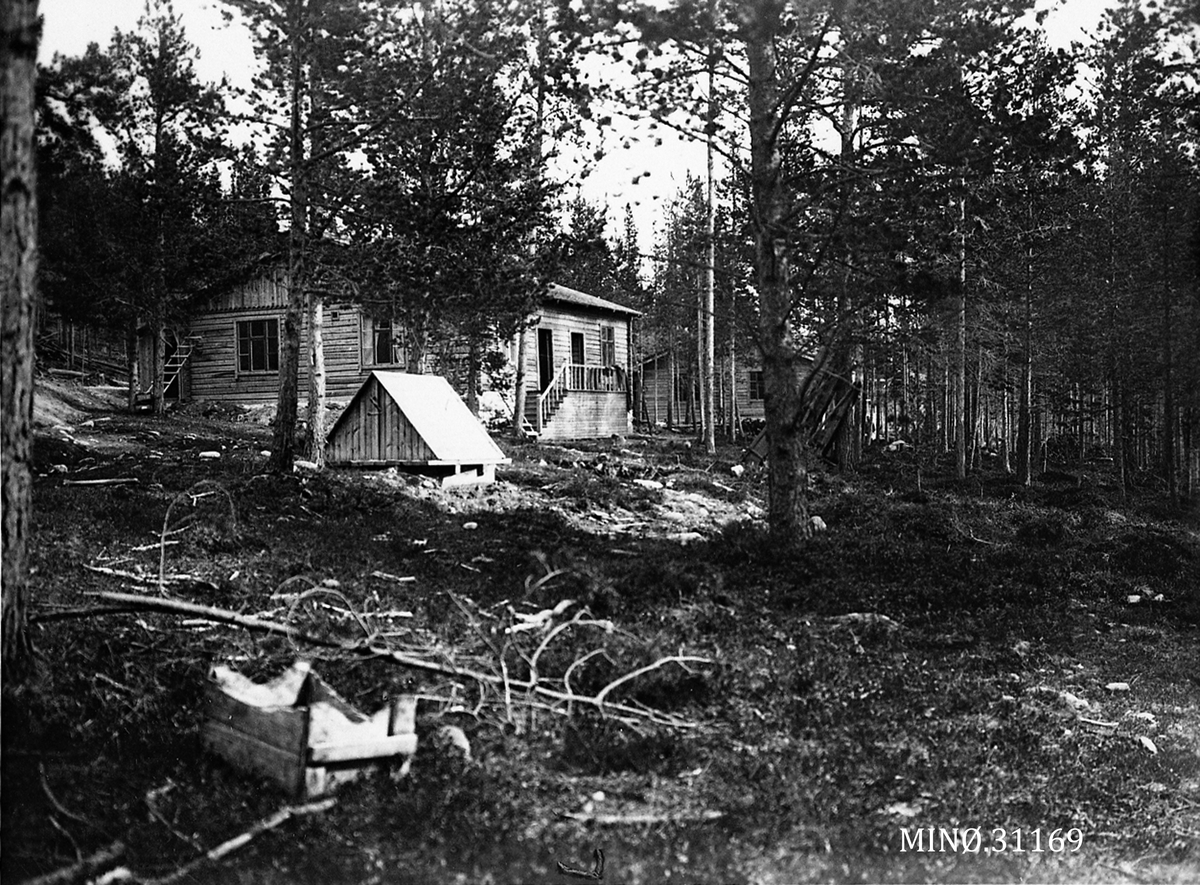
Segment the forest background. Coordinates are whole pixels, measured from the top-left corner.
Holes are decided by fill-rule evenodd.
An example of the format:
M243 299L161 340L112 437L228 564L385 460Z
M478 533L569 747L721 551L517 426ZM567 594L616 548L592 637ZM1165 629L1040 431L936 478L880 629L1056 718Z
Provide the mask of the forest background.
M247 89L203 82L179 13L156 0L135 28L75 58L56 57L41 76L43 296L56 312L84 321L164 327L264 251L285 252L293 292L283 336L274 468L289 469L294 452L301 315L314 327L308 421L312 456L320 462L324 435L320 318L325 297L352 297L403 323L417 359L434 337L456 334L470 342L474 380L494 343L518 332L550 277L644 309L642 353L669 352L694 365L695 414L712 449L715 343L760 365L771 476L771 523L780 540L804 534L803 357L814 352L859 394L836 444L836 462L851 469L873 435L937 438L955 455L959 477L990 452L1028 481L1031 460L1048 442L1113 458L1124 473L1152 469L1175 500L1195 483L1197 362L1196 3L1114 4L1086 44L1051 45L1044 30L1051 8L997 2L619 5L459 2L424 5L238 0L217 8L249 26L260 66ZM661 214L648 274L632 204L611 241L609 209L572 194L572 164L603 161L612 137L633 145L622 118L640 118L652 143L683 133L706 146L708 175L687 178Z

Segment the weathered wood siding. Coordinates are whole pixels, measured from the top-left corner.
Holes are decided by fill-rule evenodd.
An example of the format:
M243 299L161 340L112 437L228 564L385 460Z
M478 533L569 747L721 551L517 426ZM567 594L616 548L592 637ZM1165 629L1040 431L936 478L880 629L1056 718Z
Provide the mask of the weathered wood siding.
M578 332L584 334L585 365L601 366L601 326L608 326L615 329L615 365L630 369L630 322L627 317L584 308L571 308L565 305L547 304L541 312L536 326L530 329L526 357L526 376L529 380L529 389L537 393L538 376L537 329L548 329L552 332L555 371L571 359L571 332Z
M193 399L219 399L242 402L269 402L278 395L279 371L243 372L239 370L237 347L237 323L248 320L273 319L278 321L281 360L283 330L286 307L286 286L267 285L271 280L255 280L245 288L223 295L211 309L195 316L189 331L200 338L187 367L187 393ZM357 304L329 303L325 305L323 333L327 396L335 398L352 396L363 384L373 366L364 366L362 360L362 317ZM306 316L302 322L299 385L301 399L306 397L310 363L308 352L309 330Z
M629 316L590 308L550 302L543 306L536 325L527 331L528 338L525 363L527 398L527 414L534 414L539 393L538 330L551 331L555 374L571 360L571 333L583 333L585 365L602 366L601 329L606 326L614 329L614 364L630 372L632 324ZM541 436L546 439L584 439L629 433L631 419L629 394L599 393L571 391Z
M668 403L672 401L672 382L668 359L664 355L653 360L648 360L642 364L640 381L645 409L645 418L651 422L664 425L667 421ZM673 415L675 422L681 420L677 397L673 406L676 410Z
M628 434L632 428L627 394L623 393L607 393L572 391L565 398L548 426L544 429L541 438L547 440L594 439L619 434Z
M641 382L644 386L644 399L647 420L661 424L666 424L668 402L672 397L673 419L680 424L688 418L688 403L686 393L686 383L694 383L694 365L677 366L682 378L677 390L673 391L668 358L664 355L642 363ZM751 399L750 373L759 370L758 364L740 361L736 367L737 377L735 390L738 416L744 420L762 420L765 416L763 399ZM715 368L715 394L719 418L724 419L728 405L728 361L722 358ZM698 398L698 391L694 391L693 396Z
M757 399L751 399L750 394L751 387L750 380L751 371L761 371L758 365L739 364L735 366L737 378L736 385L737 407L737 414L740 419L747 420L761 420L765 418L764 402L761 398ZM726 362L725 369L726 387L728 384L728 365Z
M383 389L375 378L371 378L358 396L353 399L328 445L327 456L330 463L339 464L364 462L402 464L428 461L434 458L434 454L402 413L398 405Z

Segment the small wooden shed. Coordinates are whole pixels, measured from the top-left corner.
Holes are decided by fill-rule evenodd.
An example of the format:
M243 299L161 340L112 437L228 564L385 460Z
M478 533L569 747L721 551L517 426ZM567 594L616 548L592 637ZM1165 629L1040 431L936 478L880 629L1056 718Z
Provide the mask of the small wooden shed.
M399 467L439 478L443 486L494 482L496 465L510 462L444 377L412 374L398 371L373 371L328 433L326 455L329 466Z

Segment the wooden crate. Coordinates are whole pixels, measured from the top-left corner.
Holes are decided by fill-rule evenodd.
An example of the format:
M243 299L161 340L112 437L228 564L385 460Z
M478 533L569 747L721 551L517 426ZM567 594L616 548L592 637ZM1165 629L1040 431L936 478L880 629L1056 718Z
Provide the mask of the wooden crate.
M320 796L386 762L416 753L415 697L401 696L372 716L367 716L343 700L304 662L298 662L266 685L257 683L226 667L213 666L206 692L202 740L204 747L239 770L269 779L300 800Z

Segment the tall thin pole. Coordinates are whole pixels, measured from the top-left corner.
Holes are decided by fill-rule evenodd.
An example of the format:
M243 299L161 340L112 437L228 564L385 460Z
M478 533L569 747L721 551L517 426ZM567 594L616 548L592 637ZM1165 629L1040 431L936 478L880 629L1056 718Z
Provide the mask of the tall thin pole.
M706 158L707 174L706 197L706 262L703 306L701 310L701 409L703 425L703 442L706 453L715 454L714 366L715 346L715 272L714 137L715 103L714 88L715 49L710 42L708 57L708 98L706 136ZM715 5L709 2L710 14L715 10Z

